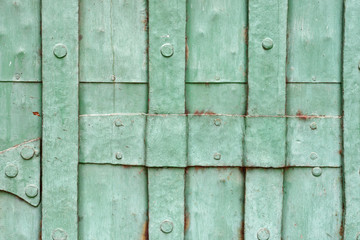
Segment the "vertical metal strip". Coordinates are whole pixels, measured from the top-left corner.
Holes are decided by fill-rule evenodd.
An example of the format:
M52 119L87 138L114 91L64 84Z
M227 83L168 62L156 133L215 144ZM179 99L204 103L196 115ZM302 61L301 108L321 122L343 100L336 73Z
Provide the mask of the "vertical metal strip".
M185 36L186 14L186 0L149 0L149 115L147 120L146 153L146 165L152 167L148 169L149 219L149 239L184 239L184 194L185 180L184 176L186 163L186 125L185 106ZM177 168L166 168L168 167L179 167Z
M42 55L43 107L42 156L42 239L78 239L78 217L77 210L78 188L78 77L78 1L69 0L57 1L42 1Z
M344 145L344 180L345 202L344 237L344 239L360 239L360 175L359 177L360 162L359 158L360 154L360 96L359 92L360 84L360 47L359 43L360 29L359 25L360 19L360 1L354 0L345 0L344 30L343 65L343 89L344 133L343 137Z
M249 36L248 57L249 61L248 84L248 115L246 119L245 150L245 167L262 167L255 169L247 168L246 173L245 216L245 239L281 239L281 229L283 198L283 170L274 168L282 168L285 164L286 121L285 116L285 99L286 79L285 75L286 51L287 7L287 0L250 0L249 5Z

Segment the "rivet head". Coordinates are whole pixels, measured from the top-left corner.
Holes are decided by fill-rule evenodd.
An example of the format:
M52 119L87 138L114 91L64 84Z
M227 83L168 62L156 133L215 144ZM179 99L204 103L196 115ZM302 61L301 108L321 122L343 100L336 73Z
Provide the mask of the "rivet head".
M314 122L313 121L310 125L310 127L312 130L316 130L317 128L317 124Z
M115 75L111 75L111 81L115 81L116 80L116 76Z
M270 237L270 233L268 229L267 228L263 228L261 229L257 232L257 236L258 240L268 240Z
M21 74L20 73L16 73L15 76L16 80L19 80L21 78Z
M313 152L310 154L310 159L313 160L317 159L318 157L317 153Z
M58 58L64 58L67 54L67 49L65 45L61 44L56 44L53 49L53 51L54 55Z
M31 185L26 186L25 191L26 196L30 197L28 198L33 198L37 196L38 194L38 190L37 186L31 184Z
M35 151L32 147L26 146L21 150L20 154L21 156L24 160L30 160L35 155Z
M272 49L273 45L273 40L270 38L265 38L262 42L262 46L265 50L269 50Z
M54 230L52 234L52 239L55 240L66 240L67 238L67 234L63 229L59 228L58 228Z
M121 120L120 119L116 119L114 123L115 125L115 126L119 127L124 126Z
M161 47L160 51L162 55L162 56L167 57L171 57L174 53L174 49L172 45L173 44L167 43L165 45L164 43Z
M215 118L214 123L216 126L220 126L221 124L221 119L216 119Z
M172 232L173 228L173 223L171 221L167 220L166 220L162 222L160 226L160 228L162 232L167 234L171 232Z
M116 159L121 160L123 158L123 154L121 152L117 152L115 155Z
M312 172L313 176L317 177L321 176L322 172L322 169L319 167L314 167L312 170Z
M215 161L216 160L220 160L221 158L221 154L219 153L215 153L214 156Z
M18 174L18 167L16 165L12 164L8 164L5 168L5 175L10 178L13 178L17 176Z

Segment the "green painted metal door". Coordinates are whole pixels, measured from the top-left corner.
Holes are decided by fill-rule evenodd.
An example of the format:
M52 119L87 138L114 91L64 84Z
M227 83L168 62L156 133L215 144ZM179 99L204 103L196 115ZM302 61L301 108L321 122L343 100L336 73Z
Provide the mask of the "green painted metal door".
M360 26L360 2L355 0L133 0L0 0L0 240L51 239L55 240L160 239L247 239L251 240L284 239L360 239L360 62Z

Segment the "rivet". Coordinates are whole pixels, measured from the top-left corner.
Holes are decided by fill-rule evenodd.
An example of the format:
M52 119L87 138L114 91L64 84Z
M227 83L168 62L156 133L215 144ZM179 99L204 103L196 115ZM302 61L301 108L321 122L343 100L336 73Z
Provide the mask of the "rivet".
M270 38L265 38L262 42L262 46L265 50L269 50L272 49L273 45L273 40Z
M121 120L120 119L116 119L115 122L115 126L120 127L120 126L124 126Z
M28 146L26 146L21 150L20 154L21 156L24 160L28 160L30 159L34 156L35 152L33 148Z
M215 161L216 160L220 160L221 158L221 154L219 153L215 153L214 156Z
M312 81L316 81L316 77L314 76L312 76Z
M268 240L270 237L270 233L268 229L267 228L263 228L261 229L257 232L257 236L258 240Z
M112 75L111 78L112 81L115 81L116 80L116 76L114 75Z
M312 130L316 130L317 128L317 124L314 122L313 121L310 125L310 127Z
M216 81L219 81L220 79L219 75L218 77L217 75L215 78Z
M117 152L115 156L116 158L116 159L120 160L124 157L123 156L121 152Z
M16 80L19 80L21 78L21 74L20 73L16 73L15 76Z
M313 176L317 177L321 176L322 172L322 169L319 167L314 167L312 170L312 172Z
M221 124L221 119L216 119L215 118L214 123L216 126L220 126Z
M67 234L63 229L59 228L58 228L54 230L52 234L52 239L55 240L66 240L67 238Z
M16 165L12 164L8 164L5 168L5 175L10 178L13 178L17 176L18 174L18 169Z
M65 45L61 44L56 44L53 49L53 51L54 55L58 58L64 58L67 54L67 49Z
M34 185L28 185L27 187L26 185L25 192L26 196L30 197L28 198L33 198L37 196L38 194L38 188Z
M360 232L357 236L356 240L360 240Z
M160 228L162 232L167 234L171 232L172 232L173 228L173 223L171 221L167 220L166 220L162 222L160 226Z
M358 68L360 71L360 63L359 61ZM359 238L360 240L360 237L358 237ZM359 236L360 236L360 235L359 234Z
M313 152L310 154L310 159L313 160L317 159L318 157L317 153Z
M172 45L173 44L167 43L162 45L160 50L161 54L165 57L171 57L174 53L174 49Z

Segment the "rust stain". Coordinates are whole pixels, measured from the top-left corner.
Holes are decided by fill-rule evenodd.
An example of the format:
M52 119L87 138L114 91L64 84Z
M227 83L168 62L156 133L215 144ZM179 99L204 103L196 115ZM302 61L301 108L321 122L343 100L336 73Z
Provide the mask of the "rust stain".
M189 214L187 211L185 214L185 218L184 222L185 220L184 225L184 232L186 232L189 228L190 223Z
M243 30L243 35L245 42L246 45L248 45L248 27L245 27Z
M127 165L120 165L124 168L131 168L133 166Z
M310 119L313 117L306 115L305 115L300 111L302 110L298 110L296 114L297 117L304 120Z
M39 231L39 240L42 240L42 231ZM40 229L42 229L42 219L40 219Z
M217 114L211 111L203 112L205 111L200 111L196 110L194 113L194 115L215 115Z
M343 152L341 148L338 152L341 156Z
M148 221L146 221L143 225L142 231L141 240L147 240L149 239L148 232Z
M37 116L41 117L40 116L39 112L33 112L32 111L33 115Z
M138 173L138 174L142 174L142 173L144 170L144 168L142 168Z
M187 36L186 39L186 43L185 47L186 45L185 52L185 63L187 64L189 53L189 48L187 42Z
M244 220L242 220L241 225L239 229L239 240L244 240Z
M147 31L148 29L149 15L147 10L146 12L146 15L144 19L143 18L142 22L144 25L144 29L143 27L144 31Z

